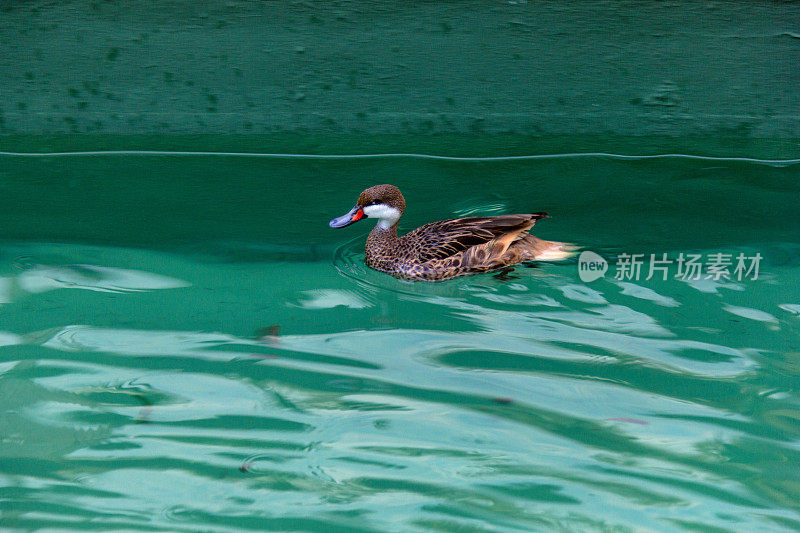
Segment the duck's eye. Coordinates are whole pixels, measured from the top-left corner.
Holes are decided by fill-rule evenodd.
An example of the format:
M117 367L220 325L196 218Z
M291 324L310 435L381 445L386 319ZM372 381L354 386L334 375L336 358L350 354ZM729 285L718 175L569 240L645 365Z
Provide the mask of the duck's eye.
M377 205L381 203L379 200L373 200L370 205Z

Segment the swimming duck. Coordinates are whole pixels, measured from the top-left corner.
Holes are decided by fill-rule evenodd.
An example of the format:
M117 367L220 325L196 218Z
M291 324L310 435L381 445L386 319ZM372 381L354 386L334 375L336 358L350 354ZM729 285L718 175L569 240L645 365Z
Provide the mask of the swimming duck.
M402 278L432 281L503 269L525 261L563 259L570 256L569 246L559 242L540 240L527 232L537 221L548 216L543 212L482 217L471 217L443 220L424 225L402 236L397 236L398 224L406 206L405 200L397 187L387 184L370 187L361 193L355 206L347 213L330 221L330 228L340 228L348 226L364 218L377 218L377 224L367 238L365 249L365 260L368 267Z

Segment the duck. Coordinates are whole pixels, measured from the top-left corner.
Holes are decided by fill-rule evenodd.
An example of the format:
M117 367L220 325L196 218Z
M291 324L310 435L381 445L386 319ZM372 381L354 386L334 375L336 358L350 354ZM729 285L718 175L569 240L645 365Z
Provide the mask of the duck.
M494 271L509 270L513 266L522 262L565 259L572 255L570 244L543 240L528 233L537 221L547 217L548 213L513 214L485 217L464 217L431 222L401 236L397 234L400 220L406 208L405 199L398 188L389 184L374 185L362 192L352 210L329 221L330 228L343 228L367 218L377 220L376 225L367 238L365 246L365 261L368 267L401 278L416 281L439 281L457 277Z

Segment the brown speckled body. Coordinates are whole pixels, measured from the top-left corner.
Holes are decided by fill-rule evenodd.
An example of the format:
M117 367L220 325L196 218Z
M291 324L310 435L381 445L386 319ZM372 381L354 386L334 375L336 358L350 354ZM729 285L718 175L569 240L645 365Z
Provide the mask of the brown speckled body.
M424 225L402 236L397 236L398 222L389 227L379 222L366 240L365 255L366 264L371 268L404 278L422 280L442 280L460 276L496 270L544 256L550 259L560 251L565 257L564 244L539 239L527 233L537 220L546 217L546 213L541 212L532 214L517 214L488 217L473 217L444 220ZM383 204L397 209L401 215L405 208L405 201L397 188L390 185L378 185L366 190L360 195L357 206L361 208L376 204Z

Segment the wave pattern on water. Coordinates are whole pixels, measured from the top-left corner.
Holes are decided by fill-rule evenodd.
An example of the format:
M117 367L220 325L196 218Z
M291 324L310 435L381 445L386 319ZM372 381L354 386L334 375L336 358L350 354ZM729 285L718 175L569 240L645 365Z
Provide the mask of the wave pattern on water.
M267 530L348 531L800 530L800 377L800 252L797 230L797 162L664 155L632 159L612 154L558 154L515 159L451 158L390 154L336 158L285 154L158 154L140 153L8 156L4 175L3 247L0 254L0 515L3 527L23 529L217 531ZM374 180L376 175L401 185L410 200L409 224L460 214L494 214L511 210L558 207L558 213L535 231L541 236L575 242L610 259L629 252L759 252L765 257L759 280L602 279L582 284L575 261L519 268L502 280L487 274L433 284L402 281L368 269L363 262L363 233L328 233L321 206L308 197L351 203L354 193L341 185ZM74 205L87 205L84 217L74 217ZM460 199L441 199L444 186ZM47 186L32 192L31 179ZM481 190L491 175L493 192Z
M163 320L171 329L62 324L36 330L3 332L0 368L4 406L6 523L81 529L97 519L113 527L194 530L274 529L376 531L397 528L420 531L491 527L497 530L639 528L726 526L731 529L796 526L800 487L791 473L774 465L798 462L797 377L787 373L800 359L783 348L799 330L793 303L762 305L790 301L785 289L796 269L775 269L769 286L746 285L743 291L711 293L676 280L639 288L609 280L581 287L574 265L544 265L506 283L484 275L441 284L407 283L368 270L362 264L357 240L337 252L332 277L301 277L278 298L247 284L220 285L220 280L258 279L260 266L198 263L158 257L150 272L103 266L33 268L6 275L7 284L28 289L9 296L4 306L45 303L54 284L78 290L59 292L60 305L123 298L143 299L148 314L166 316L185 299L199 303L211 287L242 303L236 320L247 322L250 300L279 307L283 331L266 338L254 334L181 328L185 315ZM291 322L312 313L318 330L292 331ZM135 322L145 308L135 306L114 322ZM738 335L718 336L735 319ZM291 275L286 266L272 265L274 276Z

